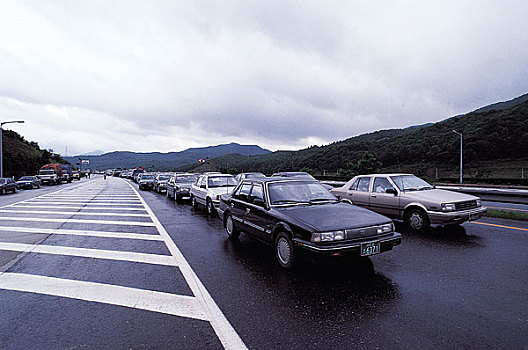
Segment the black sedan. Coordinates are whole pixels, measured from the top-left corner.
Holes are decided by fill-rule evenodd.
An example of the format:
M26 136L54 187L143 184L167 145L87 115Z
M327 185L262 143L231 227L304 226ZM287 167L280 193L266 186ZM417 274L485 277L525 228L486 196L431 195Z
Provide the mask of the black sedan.
M172 198L179 202L184 199L190 199L190 189L192 185L196 180L200 176L196 174L186 173L180 173L172 176L166 185L166 194L168 199Z
M401 234L394 232L394 224L389 218L365 209L341 202L316 180L276 177L242 181L231 194L222 195L218 211L228 235L232 238L237 238L241 231L265 243L273 246L277 260L283 268L293 268L299 250L331 256L351 255L368 256L384 252L401 243Z
M18 185L17 184L13 179L9 178L0 178L0 194L6 194L7 192L11 192L16 193L18 189Z
M40 188L41 184L40 179L36 176L23 176L15 183L17 183L19 188L25 189L29 189Z

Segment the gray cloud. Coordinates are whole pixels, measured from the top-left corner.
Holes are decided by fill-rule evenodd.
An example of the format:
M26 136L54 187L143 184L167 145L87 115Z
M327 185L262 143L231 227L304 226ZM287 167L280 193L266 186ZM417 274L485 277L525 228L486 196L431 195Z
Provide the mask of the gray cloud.
M28 138L61 152L67 145L71 152L125 149L140 151L168 151L225 142L257 143L271 149L304 147L316 143L325 143L384 128L401 127L439 120L527 92L528 28L524 16L528 11L528 2L461 1L431 2L269 1L262 2L230 1L215 2L205 1L50 1L7 1L0 4L0 108L2 119L24 118L27 124L14 126Z

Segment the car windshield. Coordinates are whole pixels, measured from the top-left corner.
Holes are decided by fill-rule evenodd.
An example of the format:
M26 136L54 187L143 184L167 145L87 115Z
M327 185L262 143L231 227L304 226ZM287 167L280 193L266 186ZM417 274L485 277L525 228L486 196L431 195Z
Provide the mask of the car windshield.
M237 185L237 183L234 177L230 176L221 176L223 177L217 176L219 177L209 177L208 180L208 186L209 188L220 187L233 187Z
M175 177L175 182L180 183L190 183L195 182L198 176L194 175L179 175Z
M337 201L336 197L332 194L323 186L319 182L299 181L294 181L290 182L281 182L271 183L268 185L268 189L271 205L291 204L312 204L332 202Z
M39 173L43 175L51 175L55 173L55 171L53 170L49 170L49 169L47 170L40 170Z
M265 178L266 176L264 174L260 173L249 173L251 174L246 174L246 178L250 179Z
M25 181L27 180L32 181L33 179L33 178L29 176L26 176L22 177L18 180L21 181Z
M155 176L153 175L145 175L145 174L141 176L141 180L150 180L154 179Z
M421 179L413 175L403 175L401 176L392 176L391 178L397 186L401 191L413 191L426 190L433 189L433 186Z
M161 175L158 177L158 181L168 181L170 179L170 175Z

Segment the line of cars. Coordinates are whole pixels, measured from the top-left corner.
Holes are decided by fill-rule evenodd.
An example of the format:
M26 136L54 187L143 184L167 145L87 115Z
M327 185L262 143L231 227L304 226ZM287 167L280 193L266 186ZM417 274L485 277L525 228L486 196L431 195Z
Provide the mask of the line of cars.
M401 234L396 232L393 220L402 221L413 231L422 232L432 224L449 225L479 219L486 211L478 197L439 189L411 174L374 174L357 176L339 188L320 183L309 174L301 172L275 173L270 178L261 173L243 173L236 176L214 172L201 174L176 173L172 174L141 174L138 183L140 187L146 175L152 180L152 185L148 187L160 192L165 191L167 197L179 201L189 199L193 209L205 208L209 215L218 215L229 237L237 238L242 232L273 247L276 259L280 266L288 269L294 266L299 256L307 253L333 257L346 256L369 256L388 251L401 242Z

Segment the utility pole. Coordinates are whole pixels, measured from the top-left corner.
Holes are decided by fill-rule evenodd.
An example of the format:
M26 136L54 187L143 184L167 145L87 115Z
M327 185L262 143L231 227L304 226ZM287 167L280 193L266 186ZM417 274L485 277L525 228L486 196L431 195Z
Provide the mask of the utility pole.
M2 146L3 132L2 126L5 124L12 123L24 123L24 121L19 121L21 120L17 121L14 121L0 122L0 178L4 177L3 176L3 150Z
M460 136L460 184L462 184L463 180L463 138L462 133L458 132L455 130L452 131Z

